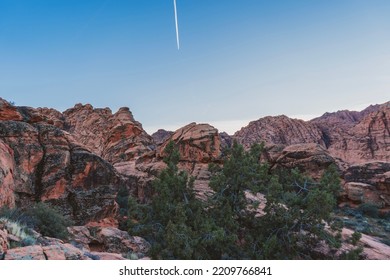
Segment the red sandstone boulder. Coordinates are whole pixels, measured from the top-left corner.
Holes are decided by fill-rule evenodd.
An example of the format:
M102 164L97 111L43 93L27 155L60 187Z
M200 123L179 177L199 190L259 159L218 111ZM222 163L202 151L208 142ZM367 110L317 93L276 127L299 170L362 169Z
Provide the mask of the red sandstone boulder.
M0 99L0 121L15 120L20 121L24 120L23 119L22 115L18 112L17 108L5 100L1 98Z
M165 148L170 141L175 142L180 152L180 160L190 162L207 163L219 159L220 155L220 138L218 134L218 130L207 124L200 124L192 123L179 129L158 148L158 156L163 158Z
M323 173L330 165L335 163L335 160L331 157L327 151L323 146L317 144L311 143L306 144L301 144L291 145L286 147L282 150L280 145L276 146L272 146L265 150L266 157L273 166L273 168L277 168L281 167L290 169L297 168L301 171L315 179L319 179Z
M372 203L383 209L390 209L390 162L368 162L370 163L359 164L350 166L346 171L344 175L344 180L346 181L345 188L348 198L353 204Z
M97 253L106 253L119 254L126 257L132 254L136 255L138 258L142 258L146 255L150 248L150 244L143 238L130 236L127 232L119 230L118 228L106 227L79 226L79 227L69 227L70 239L76 244L77 244L85 250L94 254Z

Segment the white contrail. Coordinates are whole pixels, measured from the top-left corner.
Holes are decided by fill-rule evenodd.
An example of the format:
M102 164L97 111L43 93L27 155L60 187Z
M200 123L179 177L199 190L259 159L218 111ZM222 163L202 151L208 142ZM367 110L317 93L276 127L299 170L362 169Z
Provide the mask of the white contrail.
M176 33L177 47L179 51L180 48L179 32L178 23L178 17L177 13L176 0L174 0L174 5L175 21L176 29Z

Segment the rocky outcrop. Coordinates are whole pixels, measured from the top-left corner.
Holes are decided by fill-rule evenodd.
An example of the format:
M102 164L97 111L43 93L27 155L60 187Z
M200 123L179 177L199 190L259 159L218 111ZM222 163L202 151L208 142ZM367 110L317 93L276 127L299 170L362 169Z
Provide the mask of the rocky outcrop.
M20 121L24 120L23 119L22 115L18 112L17 108L5 100L1 98L0 99L0 121L15 120Z
M252 144L263 142L268 145L288 145L310 143L319 144L327 148L331 156L341 160L349 164L361 163L373 160L390 161L390 102L380 105L373 105L360 112L350 111L345 110L334 113L327 113L320 117L307 122L301 120L291 119L285 116L271 117L265 117L251 123L234 134L234 138L248 149Z
M0 189L0 205L19 206L26 206L34 202L43 201L53 204L60 208L63 214L72 217L76 223L84 224L90 221L94 221L115 216L117 209L115 199L118 188L122 181L113 166L100 157L90 152L77 142L71 134L44 121L32 122L32 114L30 109L18 107L16 111L22 111L22 119L0 121L0 147L1 151L0 162L0 179L2 183ZM12 105L2 106L14 109Z
M272 168L287 168L289 169L296 168L315 179L319 179L328 167L335 162L334 158L330 156L324 147L318 144L310 143L306 144L301 144L291 145L283 148L281 145L273 145L266 148L264 153L267 161L271 163Z
M363 248L363 252L362 254L364 259L369 260L390 260L390 246L386 245L381 242L376 238L365 234L362 234L362 236L358 244L359 245ZM353 233L355 233L351 230L346 228L343 228L342 233L342 238L345 240L350 239ZM351 249L344 243L343 245L344 249Z
M265 151L261 159L270 162L275 169L280 166L290 168L296 167L315 178L319 178L325 168L335 162L344 176L344 183L345 196L352 205L369 202L374 203L383 209L388 209L388 172L384 165L390 161L390 102L380 105L373 105L360 112L343 110L333 113L327 113L320 117L307 122L299 120L294 120L285 116L271 117L266 117L253 122L236 133L233 138L248 148L255 143L265 142Z
M67 129L75 138L78 141L84 145L94 153L100 156L115 166L118 163L132 161L137 159L153 151L155 147L153 140L143 129L141 124L135 120L129 108L124 107L119 109L117 113L113 114L109 108L101 109L94 109L90 104L84 105L78 104L73 108L68 110L63 113L66 119Z
M345 182L345 189L347 197L352 204L357 204L367 203L374 204L380 208L385 209L390 209L390 162L370 162L362 164L353 165L347 169L344 175Z
M288 118L287 116L281 115L283 116L271 117L265 117L255 121L250 122L248 126L235 133L233 137L242 145L247 148L256 143L275 144L289 145L307 143L316 143L322 145L326 145L323 139L321 130L316 126L301 120Z
M6 230L5 232L3 228L0 228L0 259L1 261L4 257L4 254L7 252L8 248L8 236Z
M10 147L12 151L15 164L14 175L14 189L17 201L22 201L26 196L31 198L35 196L36 181L39 180L39 165L43 159L44 153L43 147L40 143L38 129L28 123L17 121L0 121L0 139Z
M68 228L70 234L68 243L58 239L41 236L38 232L34 232L34 237L31 237L31 245L13 248L9 245L14 242L17 237L12 235L4 224L0 222L0 260L96 260L124 260L129 258L134 259L143 259L150 249L150 244L142 238L129 236L127 232L121 231L116 228L104 227L92 227L78 226Z
M319 118L313 120L309 123L316 125L322 130L326 144L331 155L338 158L350 164L362 163L373 160L390 161L390 102L380 105L371 106L361 112L356 112L342 111L330 114L328 113Z
M130 236L127 232L115 228L107 227L85 227L73 227L69 228L72 242L83 249L93 253L100 252L119 254L125 257L134 254L138 258L142 258L146 255L150 248L150 244L145 240L143 238Z
M0 208L6 206L11 208L15 206L15 198L14 189L15 185L14 180L14 174L15 164L14 160L13 151L10 147L0 140Z
M161 145L162 144L175 133L171 131L167 131L163 129L159 129L159 130L151 135L154 141L157 145Z
M221 147L222 149L225 148L229 148L233 145L233 141L234 141L232 137L233 136L228 135L226 132L223 132L219 133L221 143Z
M180 161L203 163L207 163L218 159L220 155L220 138L217 129L207 124L200 124L192 123L179 129L158 148L157 156L164 157L164 151L168 143L171 141L175 142L180 152Z
M60 112L54 109L50 108L37 108L36 110L44 119L47 124L53 125L63 130L67 130L68 128L68 124L67 124L65 116Z
M204 197L205 194L210 191L208 185L211 173L208 170L208 164L212 162L220 163L221 157L221 138L217 129L207 124L200 124L192 123L179 129L161 145L157 148L157 158L162 159L165 155L165 149L169 142L173 141L179 150L180 158L179 168L186 171L195 178L194 187L200 197Z

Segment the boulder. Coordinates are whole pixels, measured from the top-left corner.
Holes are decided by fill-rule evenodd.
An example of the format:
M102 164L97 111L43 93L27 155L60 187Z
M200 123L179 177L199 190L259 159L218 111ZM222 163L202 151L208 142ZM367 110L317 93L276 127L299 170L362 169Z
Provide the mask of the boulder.
M318 144L312 143L308 143L304 144L300 144L292 145L286 147L281 151L279 156L277 156L277 152L281 150L276 148L281 146L272 146L270 149L266 149L265 154L268 150L268 154L266 157L272 161L270 161L274 168L279 168L281 167L290 169L293 168L297 168L301 171L315 179L319 179L327 168L332 164L336 163L335 162L334 158L330 155L324 147Z
M388 209L390 206L390 162L380 162L371 162L353 165L348 168L343 176L345 181L345 188L348 197L352 203L372 203L383 209Z
M147 241L140 237L136 237L130 236L127 232L119 230L120 229L109 227L94 227L90 226L86 227L84 226L80 227L69 227L70 236L70 240L85 250L90 251L93 253L105 253L120 254L125 257L131 254L133 254L140 258L144 257L150 249L150 245Z
M219 159L221 153L220 149L221 145L219 134L217 129L207 124L200 124L192 123L179 129L158 148L157 156L163 159L166 146L171 141L175 142L180 152L180 160L182 161L202 163L208 163Z
M46 260L46 256L45 255L42 247L38 245L33 245L35 246L22 247L8 250L6 254L4 259L7 260Z

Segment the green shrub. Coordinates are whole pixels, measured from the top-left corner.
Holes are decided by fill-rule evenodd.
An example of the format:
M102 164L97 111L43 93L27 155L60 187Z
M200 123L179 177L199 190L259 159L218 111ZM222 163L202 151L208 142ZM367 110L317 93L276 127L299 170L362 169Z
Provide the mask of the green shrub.
M353 245L357 245L358 241L361 239L362 235L360 232L354 232L351 237L351 242Z
M362 214L370 217L377 218L379 215L379 210L378 206L372 203L365 203L361 205L360 205L358 209Z
M67 218L62 215L58 210L44 203L37 203L28 209L28 216L30 216L33 223L34 229L41 233L44 237L45 236L61 239L67 239L68 235L67 227L71 225L71 221Z
M342 260L361 260L362 258L363 249L362 247L358 247L358 248L350 250L351 251L345 252L340 256L341 261Z

